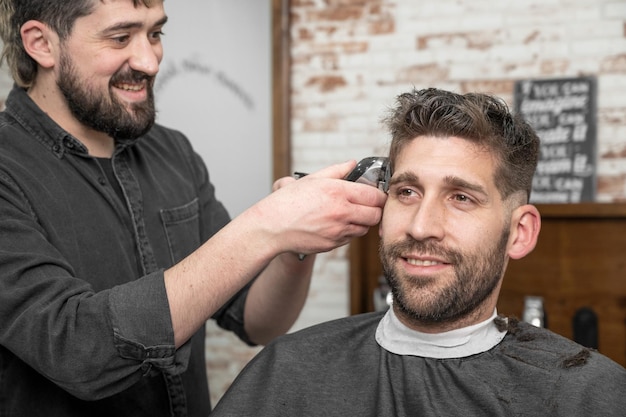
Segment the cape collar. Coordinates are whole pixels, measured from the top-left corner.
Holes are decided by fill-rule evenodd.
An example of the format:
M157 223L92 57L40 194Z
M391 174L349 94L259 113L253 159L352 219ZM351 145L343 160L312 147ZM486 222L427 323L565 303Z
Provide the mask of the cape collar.
M387 351L395 354L443 359L444 358L461 358L484 352L496 346L506 336L506 331L499 331L494 322L497 312L495 311L489 319L471 326L446 332L433 334L415 331L402 324L393 311L392 307L387 312L378 324L375 337L378 344Z

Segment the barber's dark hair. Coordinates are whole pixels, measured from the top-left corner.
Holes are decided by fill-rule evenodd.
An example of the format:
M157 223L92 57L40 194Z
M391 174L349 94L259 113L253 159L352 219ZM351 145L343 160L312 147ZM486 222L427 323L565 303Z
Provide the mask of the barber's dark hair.
M469 140L494 153L497 163L495 175L495 183L503 199L518 191L525 191L528 200L532 186L532 180L537 164L539 148L539 138L531 126L519 115L513 115L503 100L487 94L475 93L460 94L433 88L429 88L405 93L398 96L395 106L383 120L392 135L392 142L390 148L390 167L393 173L395 161L406 145L419 136L433 136L443 138L453 136Z
M0 63L6 60L13 78L18 85L25 87L32 85L37 74L37 63L26 52L23 45L20 32L22 25L29 20L35 20L45 24L57 33L62 42L71 34L75 21L79 18L90 14L99 0L0 0L0 36L3 42L3 50L0 56ZM149 7L163 0L132 0L135 7L142 5Z

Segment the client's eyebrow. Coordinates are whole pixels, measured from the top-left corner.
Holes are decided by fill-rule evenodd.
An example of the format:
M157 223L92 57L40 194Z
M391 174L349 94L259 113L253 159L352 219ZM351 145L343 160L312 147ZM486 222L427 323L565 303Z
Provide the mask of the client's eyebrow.
M419 178L416 174L409 172L404 172L396 176L397 175L392 176L389 182L389 187L393 186L400 183L416 184L419 183Z
M472 183L459 177L455 176L446 176L444 180L446 184L459 188L461 188L486 194L484 187L479 184Z

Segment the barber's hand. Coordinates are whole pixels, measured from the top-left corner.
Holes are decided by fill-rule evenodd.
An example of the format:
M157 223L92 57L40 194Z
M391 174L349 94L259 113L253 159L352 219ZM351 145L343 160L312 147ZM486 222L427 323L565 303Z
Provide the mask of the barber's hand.
M289 177L281 178L274 183L272 194L257 204L274 228L275 237L281 246L280 250L304 254L328 251L348 243L351 238L364 235L370 227L378 224L382 215L382 208L386 200L386 194L378 189L369 185L347 181L343 179L356 165L356 160L331 166L297 180Z

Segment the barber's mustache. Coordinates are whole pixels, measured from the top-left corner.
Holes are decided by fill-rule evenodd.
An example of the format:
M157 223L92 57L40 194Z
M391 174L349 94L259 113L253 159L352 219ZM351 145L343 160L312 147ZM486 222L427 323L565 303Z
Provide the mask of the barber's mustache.
M140 71L132 70L126 70L126 71L115 73L112 77L110 81L112 84L123 83L140 83L146 80L148 85L152 85L154 81L155 77L147 74Z

